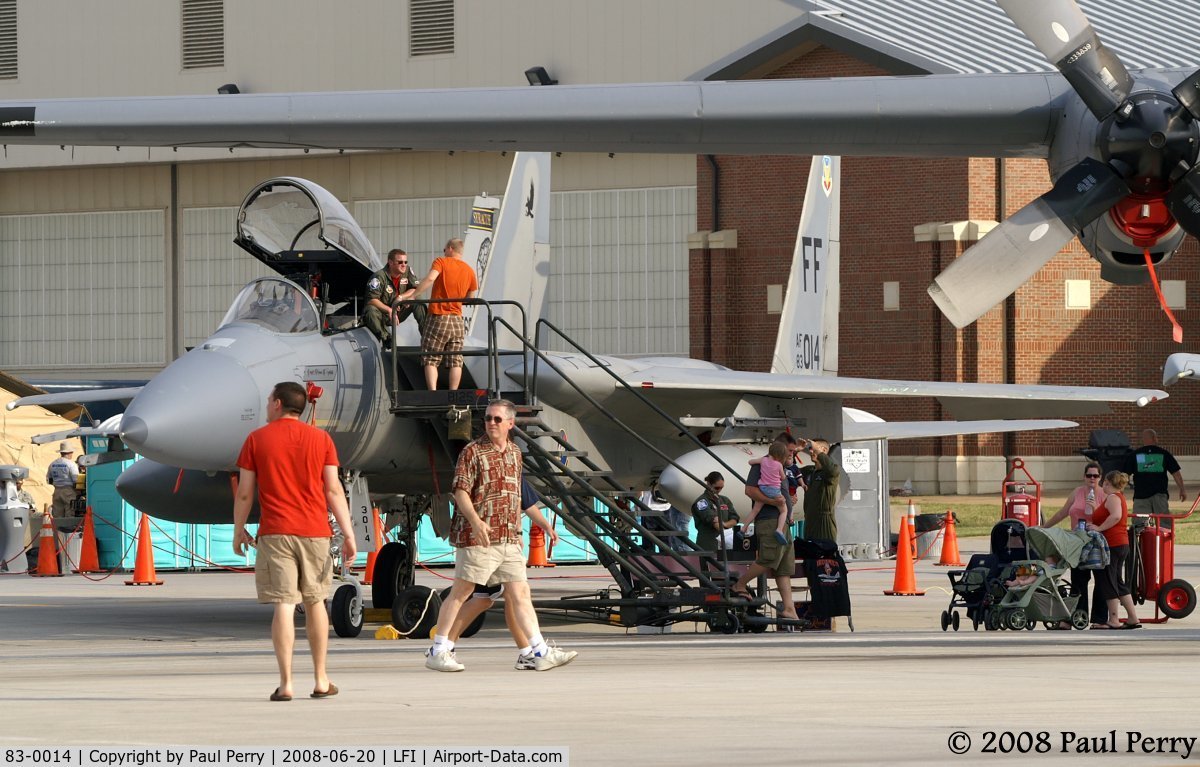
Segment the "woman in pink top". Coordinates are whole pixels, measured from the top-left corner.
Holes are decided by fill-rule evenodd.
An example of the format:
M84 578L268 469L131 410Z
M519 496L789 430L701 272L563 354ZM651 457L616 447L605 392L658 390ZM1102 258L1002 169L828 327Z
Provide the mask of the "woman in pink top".
M1070 518L1070 529L1077 530L1083 525L1090 523L1094 512L1104 503L1106 495L1101 486L1102 469L1098 463L1091 461L1086 464L1084 472L1084 484L1074 489L1058 512L1043 522L1043 527L1052 527L1065 517ZM1087 587L1095 571L1072 567L1071 576L1071 595L1079 597L1077 608L1088 612L1089 606ZM1098 583L1093 586L1091 620L1095 623L1107 623L1107 610L1105 602L1098 597ZM1057 625L1059 629L1070 630L1071 624L1064 622ZM1092 502L1088 501L1089 492L1093 497Z

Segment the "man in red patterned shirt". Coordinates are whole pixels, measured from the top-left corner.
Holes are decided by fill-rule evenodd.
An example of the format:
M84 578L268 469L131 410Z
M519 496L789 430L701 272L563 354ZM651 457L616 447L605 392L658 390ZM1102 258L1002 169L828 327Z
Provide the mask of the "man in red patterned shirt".
M521 541L521 451L509 437L515 418L515 406L506 399L489 403L485 413L485 435L467 445L459 456L453 484L455 509L449 540L456 550L454 583L439 612L438 627L432 646L426 653L426 667L433 670L451 672L466 669L454 656L454 644L447 636L462 606L473 594L476 584L504 584L504 599L513 601L514 615L518 628L531 641L528 648L522 647L516 667L544 671L569 663L577 654L548 644L541 634L526 578Z

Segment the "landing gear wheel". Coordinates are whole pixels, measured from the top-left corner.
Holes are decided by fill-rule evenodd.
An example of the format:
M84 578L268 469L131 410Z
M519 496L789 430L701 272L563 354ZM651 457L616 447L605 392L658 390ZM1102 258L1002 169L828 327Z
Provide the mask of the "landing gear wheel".
M1071 613L1070 623L1075 630L1084 630L1088 629L1090 622L1088 613L1080 608Z
M441 604L440 595L425 586L413 585L398 594L391 605L392 625L399 631L411 639L423 640L428 638L430 633L436 626Z
M409 585L410 576L408 558L408 547L403 542L389 542L383 546L377 554L372 583L372 606L377 609L390 609L396 596Z
M956 611L951 614L951 625L954 631L959 631L960 625L960 614Z
M343 584L334 593L331 608L331 619L335 632L339 637L348 638L357 637L362 631L364 620L362 601L355 586L350 584Z
M941 630L946 631L950 625L951 619L949 613L946 611L942 611L940 618L940 622Z
M1156 601L1159 608L1169 619L1182 619L1191 614L1195 608L1197 599L1195 589L1189 582L1179 579L1174 579L1166 583L1161 587Z
M469 638L475 635L484 625L488 611L484 611L471 622L464 630L461 635L461 638ZM440 598L443 603L448 598L451 588L447 587L440 592Z

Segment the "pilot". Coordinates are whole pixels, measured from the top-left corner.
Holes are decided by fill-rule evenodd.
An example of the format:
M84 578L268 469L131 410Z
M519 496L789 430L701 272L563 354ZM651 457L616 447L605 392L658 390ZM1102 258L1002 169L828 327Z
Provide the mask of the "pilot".
M416 285L418 280L408 264L408 256L403 249L395 248L388 253L386 267L372 276L367 285L366 306L361 322L385 345L390 344L390 328L404 321L409 315L415 315L419 328L424 329L426 309L424 305L406 305L398 307L393 317L392 304L398 296Z
M696 526L696 547L702 551L713 552L718 550L720 539L725 535L724 531L736 527L740 520L731 500L722 494L725 484L724 476L719 471L712 471L704 479L706 487L705 492L691 505L692 516Z
M54 517L73 516L73 503L78 496L76 488L76 481L79 476L79 469L72 457L75 451L69 442L62 441L59 449L60 457L49 464L47 471L47 483L54 486L51 510Z

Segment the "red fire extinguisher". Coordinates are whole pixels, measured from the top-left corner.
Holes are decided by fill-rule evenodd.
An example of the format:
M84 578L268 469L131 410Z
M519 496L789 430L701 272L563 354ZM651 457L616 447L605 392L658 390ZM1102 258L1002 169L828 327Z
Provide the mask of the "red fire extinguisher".
M1041 484L1035 480L1025 467L1023 460L1019 458L1014 458L1010 472L1006 475L1002 487L1002 519L1015 519L1021 522L1027 527L1041 525ZM1018 470L1025 476L1023 480L1016 476ZM1028 491L1032 488L1032 494Z

